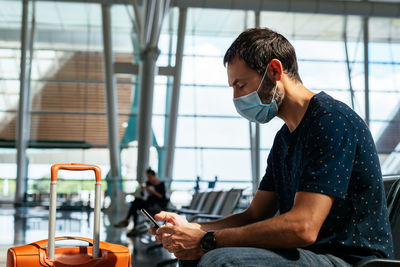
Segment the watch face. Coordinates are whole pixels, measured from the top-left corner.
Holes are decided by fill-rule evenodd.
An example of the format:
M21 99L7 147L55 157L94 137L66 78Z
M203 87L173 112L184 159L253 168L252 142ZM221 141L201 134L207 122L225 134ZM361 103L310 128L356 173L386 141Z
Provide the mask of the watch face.
M216 241L214 236L214 232L207 232L201 240L200 245L201 248L206 252L210 251L211 250L216 248Z

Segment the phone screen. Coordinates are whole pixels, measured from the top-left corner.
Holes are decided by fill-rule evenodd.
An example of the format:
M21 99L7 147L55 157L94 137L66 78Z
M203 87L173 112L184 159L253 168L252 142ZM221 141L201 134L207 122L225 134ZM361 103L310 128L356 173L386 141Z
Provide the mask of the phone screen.
M158 228L160 227L159 225L155 220L145 209L141 209L142 214L150 221L154 228Z

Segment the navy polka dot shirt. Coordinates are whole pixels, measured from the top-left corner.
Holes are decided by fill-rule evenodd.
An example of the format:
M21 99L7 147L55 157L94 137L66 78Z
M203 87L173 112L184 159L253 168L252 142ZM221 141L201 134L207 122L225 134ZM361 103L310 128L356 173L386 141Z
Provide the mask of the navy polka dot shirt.
M370 132L366 124L353 110L343 103L322 92L313 96L302 120L296 129L291 133L285 124L276 135L268 160L266 172L260 184L259 190L273 191L277 193L280 213L288 212L292 208L296 192L303 191L320 193L336 197L331 210L320 231L316 242L307 248L318 253L327 253L335 255L351 263L355 263L361 259L373 257L386 258L393 258L393 248L391 232L386 205L385 195L379 161L374 142Z

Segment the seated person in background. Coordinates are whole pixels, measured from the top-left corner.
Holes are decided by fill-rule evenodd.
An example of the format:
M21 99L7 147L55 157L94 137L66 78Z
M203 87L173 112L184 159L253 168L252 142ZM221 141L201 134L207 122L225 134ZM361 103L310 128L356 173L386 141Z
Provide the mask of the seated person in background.
M146 200L138 197L132 202L127 215L125 219L114 225L116 227L124 227L128 226L130 217L133 216L134 228L137 224L138 211L143 208L146 209L156 209L160 210L166 208L168 201L166 197L166 191L164 182L159 179L154 171L150 167L146 172L147 179L146 186L142 186L142 191L146 189L148 196ZM135 236L135 228L127 234L129 236Z
M155 219L168 222L157 230L150 228L149 233L157 235L156 239L162 242L164 248L182 260L196 260L199 266L350 266L362 259L373 258L392 258L394 253L379 159L370 130L361 117L345 104L322 92L315 94L305 87L300 78L294 48L285 37L267 28L247 29L233 43L225 54L224 63L227 67L229 85L233 87L234 105L240 115L253 122L266 123L276 116L286 122L277 133L267 161L266 172L250 205L245 211L212 222L190 223L183 217L166 211L155 215ZM315 69L315 76L323 71ZM182 261L183 264L197 263Z

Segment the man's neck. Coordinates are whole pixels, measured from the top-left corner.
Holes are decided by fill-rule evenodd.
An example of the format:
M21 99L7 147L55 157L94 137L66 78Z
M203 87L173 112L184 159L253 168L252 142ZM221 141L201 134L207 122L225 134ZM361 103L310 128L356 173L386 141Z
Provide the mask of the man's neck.
M289 79L283 82L285 89L285 93L283 101L280 107L278 117L284 120L290 132L294 131L300 123L306 112L311 98L316 94L309 90L300 83L297 83Z

